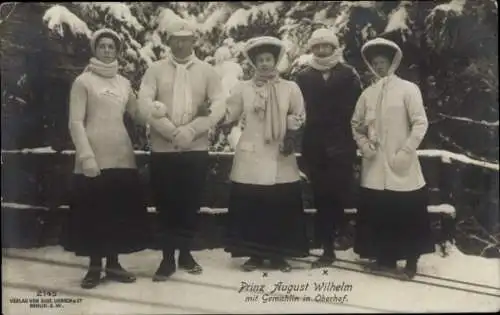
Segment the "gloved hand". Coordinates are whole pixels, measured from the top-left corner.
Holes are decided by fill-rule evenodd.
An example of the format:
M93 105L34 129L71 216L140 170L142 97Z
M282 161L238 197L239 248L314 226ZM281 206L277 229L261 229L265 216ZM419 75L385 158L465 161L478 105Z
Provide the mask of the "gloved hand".
M165 117L167 112L167 108L166 105L161 102L157 101L153 101L153 106L151 110L151 114L153 118L160 118Z
M284 156L288 156L294 152L295 140L295 136L296 136L294 131L288 130L284 138L283 142L280 146L280 151Z
M99 174L100 176L100 170L96 161L95 158L88 158L84 160L82 164L83 174L88 177L97 177Z
M302 126L303 122L304 122L302 118L297 115L288 115L287 118L287 129L292 130L297 130Z
M195 130L192 128L188 126L179 126L174 132L174 138L173 140L174 144L182 148L186 148L193 141L196 134Z
M195 117L205 117L210 115L211 113L210 107L210 103L207 101L206 101L201 105L199 106L196 114Z

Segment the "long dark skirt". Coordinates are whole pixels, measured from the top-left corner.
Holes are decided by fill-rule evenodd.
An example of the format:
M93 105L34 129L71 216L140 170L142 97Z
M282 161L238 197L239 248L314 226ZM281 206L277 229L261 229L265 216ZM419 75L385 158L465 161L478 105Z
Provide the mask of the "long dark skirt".
M303 207L300 182L280 184L270 186L241 184L232 182L231 187L229 206L229 217L228 236L226 252L230 252L232 257L238 257L259 256L264 258L281 257L305 257L309 255L308 239L306 233L306 220Z
M431 228L430 218L427 210L428 200L427 190L426 187L411 192L381 191L362 188L360 192L360 199L356 222L356 234L354 251L363 258L399 260L434 252L435 248Z
M78 256L106 256L139 251L145 249L150 239L146 204L138 172L134 169L106 169L101 171L100 175L94 178L87 177L76 173L73 179L72 194L69 217L69 221L66 227L63 245L66 250L73 252Z

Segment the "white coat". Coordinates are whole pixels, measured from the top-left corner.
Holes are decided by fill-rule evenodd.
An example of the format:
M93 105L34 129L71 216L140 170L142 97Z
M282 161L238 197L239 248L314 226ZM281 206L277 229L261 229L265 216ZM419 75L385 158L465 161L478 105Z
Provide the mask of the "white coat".
M387 81L385 93L376 112L376 127L379 143L374 149L370 147L371 142L368 137L365 121L366 117L366 109L371 106L377 106L379 96L382 91L383 81L381 80L365 89L357 103L351 122L354 139L362 153L361 186L366 188L378 190L407 191L413 191L422 188L425 184L419 160L416 151L426 133L428 126L428 122L423 104L421 93L417 85L409 81L404 80L393 74L402 59L402 52L396 44L387 40L379 38L368 42L362 48L363 57L369 68L373 71L364 53L367 48L373 45L388 45L396 50L389 76L383 79Z
M252 81L244 81L235 87L227 102L227 111L226 122L230 123L239 119L243 113L245 116L245 126L236 148L230 177L232 181L245 184L266 185L295 182L300 180L299 170L295 155L284 156L280 151L281 142L276 141L266 144L264 137L264 123L254 111L254 100L257 95ZM304 103L302 94L297 84L292 81L279 79L278 86L278 96L282 122L286 123L288 115L295 115L305 117Z

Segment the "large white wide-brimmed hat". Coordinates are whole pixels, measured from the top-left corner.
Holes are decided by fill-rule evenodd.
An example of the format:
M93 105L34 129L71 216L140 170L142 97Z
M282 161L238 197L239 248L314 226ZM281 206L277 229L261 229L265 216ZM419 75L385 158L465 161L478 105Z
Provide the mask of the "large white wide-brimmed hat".
M252 58L252 52L257 49L261 49L265 50L265 47L269 47L270 52L272 53L276 52L276 65L278 65L284 56L286 51L285 47L282 41L278 38L270 36L262 36L260 37L255 37L248 40L243 50L244 56L249 60L251 64L255 67L254 61Z
M363 45L361 49L362 57L367 66L375 75L376 73L371 65L371 56L381 52L380 48L384 49L383 50L391 52L392 57L390 61L391 61L391 66L388 71L390 75L395 72L399 66L402 60L403 56L402 49L394 42L381 37L370 40ZM379 52L373 52L377 50Z

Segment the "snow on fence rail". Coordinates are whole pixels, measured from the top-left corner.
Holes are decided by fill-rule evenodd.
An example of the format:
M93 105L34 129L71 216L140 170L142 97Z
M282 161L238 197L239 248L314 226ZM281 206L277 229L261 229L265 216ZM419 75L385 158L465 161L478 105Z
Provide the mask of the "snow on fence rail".
M452 160L466 164L477 166L497 171L499 171L499 164L490 162L473 159L465 155L443 150L425 149L427 150L418 150L418 155L424 157L441 158L442 163L451 163ZM57 151L50 147L41 147L43 148L38 148L15 150L2 150L1 154L54 154L75 155L75 150L69 150ZM212 156L233 156L235 152L208 152ZM149 151L136 150L135 155L149 155ZM296 153L295 156L301 156L301 153Z
M428 213L438 213L450 215L451 217L455 218L456 214L455 207L449 204L442 204L438 205L428 205ZM23 204L7 202L2 202L2 208L20 209L21 210L29 209L36 210L45 210L49 211L51 208L43 206L38 206ZM228 208L219 208L201 207L198 213L205 214L215 215L220 214L224 214L228 212ZM344 210L345 213L351 214L355 214L358 210L354 208L349 208ZM304 209L304 213L316 213L317 210L313 208L309 209ZM148 207L148 213L156 213L156 207ZM69 209L69 205L62 205L57 207L60 209L65 210Z

